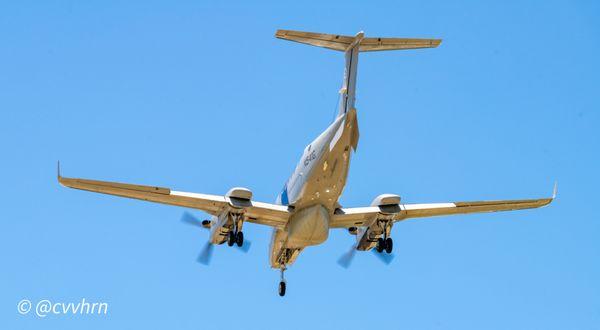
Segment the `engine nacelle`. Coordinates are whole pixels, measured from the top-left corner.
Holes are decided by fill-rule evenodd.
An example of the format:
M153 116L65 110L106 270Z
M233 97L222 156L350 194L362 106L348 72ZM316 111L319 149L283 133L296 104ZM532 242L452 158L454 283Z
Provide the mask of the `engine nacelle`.
M397 213L401 211L399 204L401 199L399 195L391 194L381 194L372 201L371 206L379 207L380 213L386 215L393 214Z
M230 230L225 226L228 222L229 218L229 212L225 211L216 216L213 216L210 225L210 242L213 244L220 244L224 243L227 239L227 235Z
M227 192L225 196L231 198L235 198L247 200L251 200L252 198L252 191L246 188L242 187L236 187L232 188Z
M391 194L382 194L378 196L372 201L371 206L380 206L397 205L399 204L401 199L399 195Z
M357 250L364 251L372 248L376 246L378 241L383 238L388 238L393 224L393 215L402 211L400 205L401 199L399 195L391 194L381 194L372 201L371 206L379 208L379 214L376 220L367 227L363 226L353 229L349 227L349 233L356 235L357 242L356 247Z
M373 231L368 227L359 227L355 233L356 237L356 249L360 251L364 251L371 247L377 239L378 235L373 233Z
M231 206L237 209L242 209L251 206L252 193L249 189L242 187L234 187L227 192L225 196Z
M227 241L230 232L238 233L242 234L242 229L244 218L244 208L252 206L252 191L243 187L233 187L225 195L225 200L229 203L230 207L225 208L222 212L215 216L209 221L203 221L202 224L205 228L211 228L210 242L213 244L221 244Z

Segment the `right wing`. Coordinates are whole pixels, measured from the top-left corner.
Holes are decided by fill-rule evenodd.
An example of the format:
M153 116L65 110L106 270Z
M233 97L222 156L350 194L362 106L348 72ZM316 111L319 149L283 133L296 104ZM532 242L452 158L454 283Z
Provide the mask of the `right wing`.
M419 218L450 215L506 211L536 208L545 206L551 203L554 199L556 195L556 184L551 198L515 200L477 201L465 202L438 203L416 204L404 204L389 206L375 206L352 208L339 208L335 212L331 222L331 227L338 228L345 228L362 226L370 224L368 223L377 218L388 218L396 222L411 218Z
M162 187L149 186L103 181L84 179L62 177L59 171L58 180L61 185L71 188L153 202L191 208L201 210L213 215L216 215L230 207L244 209L245 221L279 228L283 228L287 222L290 214L288 207L274 204L251 201L245 201L242 206L239 202L225 196L193 193L176 191Z
M445 203L415 204L407 204L403 205L403 215L398 217L396 220L402 220L410 218L417 218L449 215L490 212L507 211L535 208L537 208L547 205L552 202L553 198L544 198L542 199L510 200L484 201L461 202Z

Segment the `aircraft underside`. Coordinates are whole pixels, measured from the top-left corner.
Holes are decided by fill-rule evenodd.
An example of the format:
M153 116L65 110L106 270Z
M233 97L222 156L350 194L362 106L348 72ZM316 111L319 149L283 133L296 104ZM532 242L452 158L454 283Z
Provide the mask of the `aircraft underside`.
M209 238L198 259L199 263L208 264L214 247L226 243L248 251L249 241L244 238L243 227L246 222L273 227L269 254L271 267L280 269L279 296L285 295L286 283L283 276L285 269L295 261L304 248L323 243L329 237L329 230L334 228L345 229L356 238L350 250L339 262L344 268L349 265L356 251L365 251L374 249L382 255L392 253L391 229L394 224L405 219L487 212L508 211L541 207L550 204L556 195L556 185L552 198L408 204L401 203L400 196L393 194L380 194L368 206L344 208L337 202L345 186L352 153L356 150L359 138L355 107L356 73L359 52L428 48L437 47L442 40L436 39L383 38L365 38L362 32L354 36L347 36L285 30L278 30L276 34L278 38L344 52L346 64L340 96L338 113L333 123L305 149L299 162L274 204L252 200L252 193L248 188L234 187L224 195L216 195L177 191L162 187L75 178L62 177L58 168L58 181L66 187L200 210L211 215L211 219L200 221L186 213L183 218L184 222L210 230Z
M286 229L282 230L275 229L272 236L272 242L270 254L270 259L271 267L276 268L281 268L293 263L303 248L309 246L321 244L327 240L329 232L329 211L323 205L317 204L298 211L292 216Z

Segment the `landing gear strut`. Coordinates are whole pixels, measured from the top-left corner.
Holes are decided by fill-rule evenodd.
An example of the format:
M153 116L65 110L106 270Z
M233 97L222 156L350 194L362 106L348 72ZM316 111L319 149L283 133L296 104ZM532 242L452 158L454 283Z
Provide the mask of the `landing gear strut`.
M285 266L282 266L280 270L281 278L279 284L278 290L279 296L284 296L286 292L286 284L284 276L284 271L286 270Z

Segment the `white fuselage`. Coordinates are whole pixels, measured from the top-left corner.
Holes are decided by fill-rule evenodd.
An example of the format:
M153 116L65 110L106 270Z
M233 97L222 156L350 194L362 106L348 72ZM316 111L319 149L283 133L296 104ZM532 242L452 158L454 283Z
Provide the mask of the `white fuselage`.
M283 265L292 263L304 247L322 243L327 239L329 231L329 219L338 206L338 200L343 191L346 182L352 150L356 146L358 135L356 112L354 108L346 113L339 115L331 125L311 143L306 147L298 164L277 199L277 203L281 205L289 205L293 207L294 212L285 228L281 230L274 229L270 250L270 262L272 267L277 268Z

